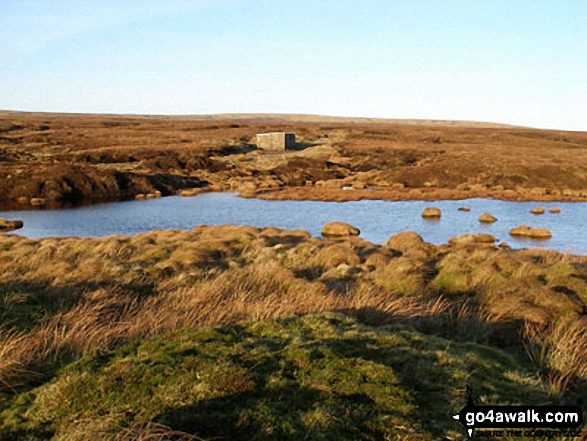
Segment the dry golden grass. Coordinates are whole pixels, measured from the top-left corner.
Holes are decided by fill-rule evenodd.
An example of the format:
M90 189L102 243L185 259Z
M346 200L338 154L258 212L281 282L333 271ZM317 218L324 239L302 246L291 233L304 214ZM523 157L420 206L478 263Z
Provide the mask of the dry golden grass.
M4 331L0 330L0 389L9 389L13 390L20 385L20 381L29 371L23 367L24 360L22 356L28 352L26 345L26 338L24 334L10 331Z
M87 419L79 419L81 420L71 421L69 425L66 437L56 437L55 440L72 441L83 441L88 440L107 441L199 441L203 439L182 431L174 430L164 425L151 422L135 424L130 427L122 427L118 429L112 429L108 419L97 420Z
M371 324L398 323L450 339L494 345L523 357L523 343L531 341L540 357L533 357L538 366L559 374L559 390L576 390L567 385L587 380L583 367L587 365L583 312L587 298L587 258L542 251L506 251L491 247L436 246L418 244L400 251L354 238L343 240L319 240L302 231L287 231L271 228L222 226L197 228L192 231L154 231L130 237L72 238L33 240L15 236L0 236L0 330L0 388L18 388L43 366L63 363L94 351L111 349L126 341L154 336L177 329L231 323L244 319L261 319L339 311Z
M562 320L545 327L527 323L525 329L525 335L528 352L537 365L542 367L552 396L561 397L569 386L569 382L580 380L587 381L587 321L584 317Z

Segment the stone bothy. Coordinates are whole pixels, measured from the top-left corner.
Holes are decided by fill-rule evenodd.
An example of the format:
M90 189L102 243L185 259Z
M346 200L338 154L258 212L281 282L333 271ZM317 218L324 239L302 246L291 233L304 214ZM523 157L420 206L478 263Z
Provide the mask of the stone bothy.
M258 149L272 151L280 151L287 150L295 148L296 142L294 133L286 132L273 132L269 133L256 134L256 144Z

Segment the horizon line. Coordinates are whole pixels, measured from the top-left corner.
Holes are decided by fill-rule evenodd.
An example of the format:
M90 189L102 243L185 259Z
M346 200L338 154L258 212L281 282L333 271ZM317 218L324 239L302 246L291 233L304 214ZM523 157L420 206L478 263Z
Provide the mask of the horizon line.
M351 116L343 116L302 113L237 112L202 114L173 114L139 113L93 112L59 111L47 111L0 109L0 115L23 114L34 114L68 116L106 116L111 117L176 119L207 120L264 120L273 121L282 120L292 122L300 122L315 123L322 122L360 124L358 123L375 124L426 125L462 127L479 128L517 128L539 130L553 130L575 132L584 132L580 130L547 129L503 123L480 121L421 118L394 118Z

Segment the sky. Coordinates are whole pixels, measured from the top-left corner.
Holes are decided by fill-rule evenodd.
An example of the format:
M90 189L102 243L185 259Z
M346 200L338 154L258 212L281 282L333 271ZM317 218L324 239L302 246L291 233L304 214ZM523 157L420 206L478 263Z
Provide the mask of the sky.
M288 113L340 116L483 121L543 128L587 131L587 0L389 0L383 1L313 0L0 0L0 110L144 114Z

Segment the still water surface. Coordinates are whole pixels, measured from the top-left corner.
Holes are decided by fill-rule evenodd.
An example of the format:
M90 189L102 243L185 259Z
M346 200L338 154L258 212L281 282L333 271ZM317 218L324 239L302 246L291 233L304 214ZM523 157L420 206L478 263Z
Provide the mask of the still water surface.
M587 230L584 223L587 218L587 203L562 203L510 202L487 199L472 199L461 201L403 201L397 202L366 200L354 202L270 201L255 199L242 199L231 193L207 193L191 198L174 196L151 200L110 203L61 210L17 211L0 212L0 218L24 220L24 228L14 233L31 238L62 236L97 237L118 234L130 235L154 229L191 229L199 224L214 225L222 224L251 225L259 227L272 226L288 229L300 228L308 231L314 236L319 236L324 223L334 221L348 222L361 230L361 237L375 243L383 243L390 235L407 230L416 231L427 241L436 244L446 243L450 237L471 232L487 232L515 248L542 247L587 255ZM511 238L508 233L509 229L522 224L535 227L545 227L552 231L554 238L544 241ZM422 220L421 213L426 206L436 206L442 210L442 217L439 221ZM537 206L563 208L560 214L533 215L528 211ZM486 211L499 219L495 224L480 224L477 217ZM464 205L470 206L471 212L459 212L457 208Z

